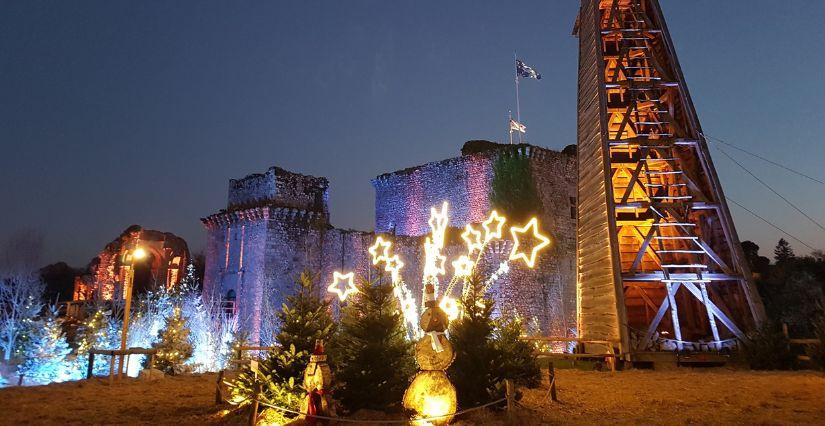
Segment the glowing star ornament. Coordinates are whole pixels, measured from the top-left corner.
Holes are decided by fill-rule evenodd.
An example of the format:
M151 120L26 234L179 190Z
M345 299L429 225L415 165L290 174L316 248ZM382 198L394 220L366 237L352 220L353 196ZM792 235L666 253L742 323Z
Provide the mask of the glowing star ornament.
M476 251L482 252L481 251L483 247L482 235L481 231L474 229L471 224L466 224L465 231L461 234L461 238L466 242L468 249L468 254L471 255Z
M439 248L444 248L444 240L445 234L448 224L448 204L445 200L442 205L441 212L434 207L431 207L431 215L428 223L432 231L432 242Z
M384 240L381 236L378 236L373 245L369 247L368 252L372 257L372 261L373 265L377 265L380 262L386 260L389 256L389 251L392 245L392 242Z
M460 308L456 300L448 296L444 296L440 302L439 307L447 314L449 322L458 318L460 313Z
M386 263L385 270L391 273L391 278L393 283L398 283L400 280L400 270L404 267L404 263L400 259L397 254L392 256L385 259Z
M346 274L342 274L336 270L333 274L333 281L327 288L328 292L337 294L341 302L345 301L348 296L358 292L358 290L354 283L354 272L350 272ZM345 287L342 291L338 283L345 280Z
M440 249L438 245L432 242L429 236L425 241L425 258L424 277L435 277L446 273L445 267L446 257L440 254Z
M540 234L538 230L538 225L537 218L533 217L524 227L519 228L514 226L510 229L514 242L513 248L508 260L513 260L522 259L529 268L533 268L539 251L550 244L550 238ZM527 234L530 228L532 228L532 238L537 240L540 242L533 246L529 256L524 252L519 250L522 244L519 239L519 235Z
M485 231L484 240L485 243L490 241L494 239L498 239L502 238L502 230L504 225L506 221L506 218L498 214L494 209L491 213L489 218L481 223Z
M458 260L451 262L455 270L455 276L460 277L466 277L471 275L475 263L467 256L461 255Z

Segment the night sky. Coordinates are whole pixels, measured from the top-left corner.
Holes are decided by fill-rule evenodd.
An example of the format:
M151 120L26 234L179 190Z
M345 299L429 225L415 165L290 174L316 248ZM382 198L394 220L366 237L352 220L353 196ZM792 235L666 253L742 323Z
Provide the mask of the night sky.
M374 195L369 179L381 173L455 156L468 139L505 140L508 109L514 109L513 50L545 78L522 83L522 115L532 144L558 149L575 142L577 41L571 34L578 1L415 1L169 2L18 1L0 3L0 239L23 227L42 231L48 248L43 260L83 265L131 223L183 235L195 252L203 248L205 233L199 219L225 206L228 180L277 165L296 172L329 177L332 223L341 227L372 230ZM825 128L825 26L825 2L796 0L778 5L775 1L661 1L694 102L706 133L744 147L824 180ZM816 247L825 249L825 232L788 207L718 152L713 153L726 194ZM731 150L736 157L818 221L825 222L825 188ZM731 205L741 239L755 240L767 254L781 234ZM801 244L791 241L797 252L807 252Z

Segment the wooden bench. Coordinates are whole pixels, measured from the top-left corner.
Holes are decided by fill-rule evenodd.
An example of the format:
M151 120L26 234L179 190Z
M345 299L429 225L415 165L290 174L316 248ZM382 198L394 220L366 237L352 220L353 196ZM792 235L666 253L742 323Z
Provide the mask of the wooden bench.
M157 350L153 349L141 348L135 347L123 350L94 349L94 348L89 351L89 358L87 370L87 379L89 379L93 376L95 355L106 355L110 356L109 382L110 384L114 381L115 360L116 356L125 355L126 364L127 366L132 354L147 355L149 356L149 367L151 368L154 364L154 360ZM119 371L123 371L124 365L119 366Z
M602 359L609 365L612 372L616 372L616 360L618 356L615 352L614 347L615 342L600 340L594 340L564 337L521 337L520 340L535 343L567 343L574 342L577 344L588 344L604 346L607 351L596 353L562 353L537 350L535 354L537 358L543 358L565 360L573 360L574 364L576 360L595 359Z

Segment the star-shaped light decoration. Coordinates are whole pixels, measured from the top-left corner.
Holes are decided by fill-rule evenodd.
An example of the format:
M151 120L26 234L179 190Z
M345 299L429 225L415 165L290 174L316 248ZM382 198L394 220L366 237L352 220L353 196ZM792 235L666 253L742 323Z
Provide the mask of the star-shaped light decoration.
M483 246L482 237L481 231L474 229L471 224L466 224L465 231L461 234L461 238L466 242L468 249L468 254L472 255L474 251L478 250L480 252Z
M474 266L474 263L468 256L462 255L457 260L452 262L452 264L455 270L455 276L460 277L465 277L469 276L472 272Z
M481 223L485 231L484 242L488 242L493 239L498 238L502 238L502 230L504 225L506 221L506 218L498 214L494 209L491 213L489 218Z
M333 281L327 288L328 292L335 293L337 294L341 302L345 301L350 294L358 293L358 290L354 283L354 272L350 272L346 274L342 274L336 270L333 274ZM342 291L339 286L339 282L345 281L345 287Z
M384 240L381 236L378 236L374 244L367 250L372 257L372 261L373 265L377 265L380 262L388 259L389 255L389 251L393 242Z
M441 212L434 207L431 207L431 215L428 224L432 231L432 242L439 248L444 248L444 240L445 234L448 224L448 204L445 200L442 205Z
M425 242L425 258L424 277L434 277L445 274L445 267L446 257L440 254L440 249L436 243L433 243L431 239L428 236Z
M400 270L404 267L404 263L403 263L400 258L397 254L386 258L386 265L385 270L391 273L391 277L393 282L394 283L399 281L400 274Z
M533 268L539 251L550 244L550 239L547 237L539 234L537 218L533 217L524 227L519 228L514 226L510 229L514 242L513 248L508 260L523 259L526 264L529 268ZM520 247L519 235L526 234L530 228L533 228L532 237L540 242L532 247L529 256L524 252L519 251Z
M456 300L448 296L445 296L440 300L439 307L447 314L449 322L457 319L460 313L460 308Z

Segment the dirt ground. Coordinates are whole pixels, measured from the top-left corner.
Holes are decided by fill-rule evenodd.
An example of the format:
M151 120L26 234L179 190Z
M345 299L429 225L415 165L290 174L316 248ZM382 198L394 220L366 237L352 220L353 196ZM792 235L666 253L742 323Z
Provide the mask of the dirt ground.
M510 419L503 413L477 412L458 420L460 424L684 424L825 424L825 374L813 372L753 372L716 369L682 369L671 371L633 370L615 373L568 370L557 370L559 403L552 403L546 399L547 382L537 389L525 389L515 417ZM216 423L245 424L243 415L220 416L220 412L228 407L214 404L216 374L173 377L152 383L140 382L132 379L110 386L102 379L33 387L16 387L0 389L0 425L34 424L115 424L192 425Z

